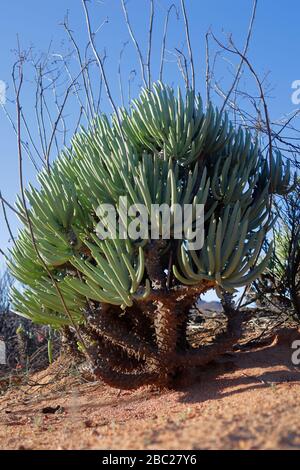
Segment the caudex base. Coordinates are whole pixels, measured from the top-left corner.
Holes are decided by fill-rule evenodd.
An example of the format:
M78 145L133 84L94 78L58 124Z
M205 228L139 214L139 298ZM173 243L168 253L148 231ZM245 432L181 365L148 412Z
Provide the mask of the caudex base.
M228 321L226 330L217 336L214 343L196 348L190 345L187 338L187 326L189 310L200 294L213 287L213 282L204 282L200 286L192 287L179 287L168 290L162 289L153 290L147 300L135 302L133 306L124 310L113 305L101 304L94 308L89 307L85 312L86 322L84 329L84 334L90 345L87 351L90 364L90 370L96 378L102 380L109 385L121 389L134 389L144 385L153 385L172 388L185 373L192 368L206 365L220 355L230 350L240 337L241 331L242 316L230 309L225 312Z

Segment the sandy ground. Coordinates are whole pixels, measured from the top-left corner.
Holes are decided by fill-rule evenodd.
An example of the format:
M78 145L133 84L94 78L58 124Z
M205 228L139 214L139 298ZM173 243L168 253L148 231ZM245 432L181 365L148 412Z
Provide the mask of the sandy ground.
M81 383L75 373L62 378L57 375L58 366L54 363L48 370L34 375L29 379L41 385L12 387L0 398L0 449L7 449L275 449L300 449L300 368L292 365L290 343L282 344L275 343L264 348L228 355L205 371L199 372L199 376L192 386L178 391L159 391L145 388L132 392L119 392L100 383Z

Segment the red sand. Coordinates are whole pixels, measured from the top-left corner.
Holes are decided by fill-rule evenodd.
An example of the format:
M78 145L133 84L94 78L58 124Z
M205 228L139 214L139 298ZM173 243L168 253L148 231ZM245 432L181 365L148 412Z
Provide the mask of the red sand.
M47 370L34 375L31 380L48 385L32 387L23 386L18 389L13 387L0 398L0 449L7 449L277 449L300 449L300 368L292 365L290 344L274 344L270 346L247 352L239 352L226 357L206 370L198 373L199 377L191 387L177 391L157 391L146 388L131 392L121 392L99 383L80 384L79 378L73 375L60 379L56 377L58 367L55 363ZM59 406L59 410L52 414L43 414L42 408Z

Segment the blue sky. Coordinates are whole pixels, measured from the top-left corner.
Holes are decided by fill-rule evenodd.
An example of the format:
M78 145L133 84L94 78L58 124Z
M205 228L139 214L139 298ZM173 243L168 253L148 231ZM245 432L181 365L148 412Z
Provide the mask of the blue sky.
M299 51L299 31L300 3L296 0L259 0L257 14L249 55L251 60L260 76L264 76L269 71L268 80L271 85L270 110L272 118L276 119L296 109L291 100L291 83L300 78ZM11 0L0 3L0 42L1 46L0 79L9 84L8 97L11 91L11 70L14 59L13 50L16 46L16 36L18 35L23 49L33 45L37 51L47 49L49 42L53 40L53 48L59 50L68 45L65 34L60 24L68 9L70 25L82 47L87 43L87 36L82 7L80 0L52 0L51 2L38 0ZM231 32L236 43L240 48L244 43L252 7L252 0L186 0L186 5L189 16L197 79L197 87L203 94L205 77L205 33L210 27L217 36L223 39ZM92 23L97 28L107 16L109 22L103 28L97 37L97 45L102 52L105 46L107 53L106 68L112 93L119 104L119 93L117 79L117 61L122 44L129 38L119 0L93 0L90 4ZM10 125L0 109L0 189L5 197L13 202L18 191L17 147L13 132ZM140 41L144 46L147 39L149 0L129 0L128 7L133 26ZM163 20L170 0L155 0L156 10L153 49L153 75L155 79L158 69ZM183 24L171 16L167 48L171 50L176 45L182 46L184 39ZM134 48L129 43L124 54L124 77L128 76L129 71L133 68L138 68ZM175 85L181 81L176 65L172 62L167 64L165 80ZM221 60L218 70L220 80L224 87L230 83L229 63ZM23 105L29 116L29 124L35 128L31 96L25 89L23 96ZM10 245L8 233L1 213L0 220L0 247L5 250ZM34 173L29 161L24 161L26 180L34 180ZM103 111L111 111L105 99L102 104ZM12 227L15 232L18 224L12 217ZM72 107L67 112L76 112Z

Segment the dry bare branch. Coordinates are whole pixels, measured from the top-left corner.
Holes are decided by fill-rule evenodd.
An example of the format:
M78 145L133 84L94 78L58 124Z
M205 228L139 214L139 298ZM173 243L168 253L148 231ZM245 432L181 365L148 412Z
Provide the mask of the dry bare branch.
M185 27L186 37L189 55L191 70L191 75L192 81L191 86L192 84L192 89L195 90L195 73L193 55L193 51L192 49L190 36L189 25L188 17L187 17L185 5L185 0L181 0L181 6L183 14Z
M121 0L123 10L126 24L129 32L129 34L136 49L140 65L142 80L145 87L146 89L147 87L147 82L145 72L144 61L142 53L138 42L133 31L129 18L128 12L125 0Z

